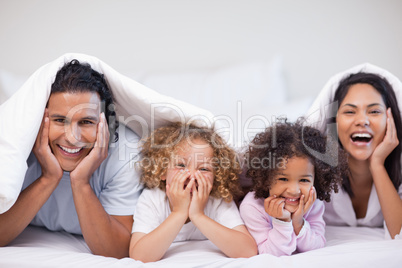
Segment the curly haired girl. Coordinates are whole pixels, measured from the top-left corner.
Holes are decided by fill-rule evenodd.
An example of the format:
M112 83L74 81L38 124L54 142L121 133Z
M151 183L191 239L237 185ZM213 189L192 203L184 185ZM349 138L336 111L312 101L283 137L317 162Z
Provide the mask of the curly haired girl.
M342 176L347 170L346 158L336 142L325 136L317 129L307 126L303 126L301 118L295 123L289 123L285 120L277 123L256 136L250 145L246 154L247 166L246 176L252 179L252 189L246 196L240 206L240 213L249 231L257 242L259 254L268 253L278 256L289 255L296 251L302 252L323 247L325 243L325 223L323 219L324 207L322 200L329 201L331 190L337 192L342 180Z
M198 127L194 125L177 123L155 130L147 139L142 148L142 159L139 164L142 174L142 180L146 187L139 199L136 209L130 246L130 257L144 262L159 261L173 242L180 241L209 239L229 257L249 257L257 254L257 247L254 240L245 227L233 199L240 191L238 180L240 168L235 152L228 146L220 136L211 129ZM240 243L246 247L239 247Z

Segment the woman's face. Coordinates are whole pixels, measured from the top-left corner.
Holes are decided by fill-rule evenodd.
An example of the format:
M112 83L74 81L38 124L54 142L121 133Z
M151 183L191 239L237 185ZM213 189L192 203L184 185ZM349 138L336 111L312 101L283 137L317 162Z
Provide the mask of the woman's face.
M47 107L49 116L49 145L53 153L60 164L61 168L65 171L70 171L74 170L84 157L88 155L92 148L96 140L97 128L100 118L100 98L98 94L93 92L73 93L62 92L51 94Z
M348 92L340 105L337 115L336 121L337 119L338 136L340 141L344 148L349 154L353 158L357 160L367 160L372 154L375 149L382 141L384 137L386 129L386 122L387 118L386 113L386 106L380 94L375 88L368 84L355 84L350 87Z

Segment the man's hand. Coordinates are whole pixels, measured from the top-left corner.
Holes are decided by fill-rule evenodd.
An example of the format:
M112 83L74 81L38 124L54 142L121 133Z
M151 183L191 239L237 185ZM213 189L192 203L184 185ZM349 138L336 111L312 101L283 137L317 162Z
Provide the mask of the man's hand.
M78 165L70 174L71 181L75 183L84 184L88 184L91 177L94 172L98 169L102 162L106 159L108 155L108 151L109 137L110 136L108 127L106 119L104 113L101 113L100 117L100 121L98 125L97 135L96 140L94 146L90 152Z
M63 175L63 171L58 161L52 151L49 145L49 124L50 126L48 110L46 108L43 118L33 149L33 151L41 167L42 173L42 177L46 179L56 180L60 180Z

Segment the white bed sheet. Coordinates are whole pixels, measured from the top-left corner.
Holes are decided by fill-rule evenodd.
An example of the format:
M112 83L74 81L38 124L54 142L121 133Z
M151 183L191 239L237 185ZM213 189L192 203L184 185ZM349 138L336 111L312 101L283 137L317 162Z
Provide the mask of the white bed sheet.
M81 236L74 235L63 232L52 232L42 228L30 226L7 247L0 248L0 267L30 267L130 267L233 267L338 267L402 267L402 239L390 240L384 239L384 230L380 228L354 227L344 227L326 226L327 244L325 248L288 256L276 257L268 254L245 258L234 259L225 257L210 241L193 241L174 243L167 252L162 260L157 262L144 264L129 258L118 259L93 255Z

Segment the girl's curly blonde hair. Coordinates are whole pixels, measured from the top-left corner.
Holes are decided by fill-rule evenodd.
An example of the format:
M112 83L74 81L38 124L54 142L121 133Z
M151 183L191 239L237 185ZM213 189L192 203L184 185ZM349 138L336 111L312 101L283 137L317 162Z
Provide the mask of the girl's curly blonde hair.
M185 140L192 141L200 139L210 145L213 150L213 154L214 162L212 160L214 180L211 192L211 196L223 199L229 203L235 197L241 194L238 176L241 170L238 158L234 150L229 147L221 137L210 128L197 127L193 124L174 123L167 126L159 128L152 132L143 145L141 150L142 158L139 162L139 166L142 172L141 180L147 188L153 188L158 187L166 192L166 181L161 179L166 174L169 163L173 158L179 145Z

